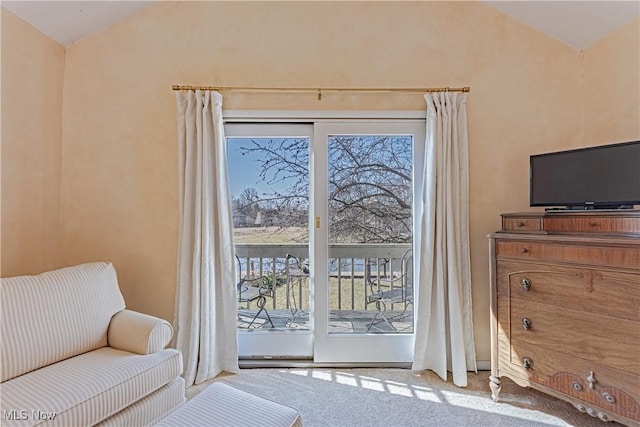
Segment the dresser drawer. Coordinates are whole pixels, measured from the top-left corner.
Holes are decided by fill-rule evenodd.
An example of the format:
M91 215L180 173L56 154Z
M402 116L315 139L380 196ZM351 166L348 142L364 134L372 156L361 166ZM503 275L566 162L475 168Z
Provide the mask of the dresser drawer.
M631 374L640 374L640 324L624 319L610 317L585 311L557 307L514 298L510 298L508 313L499 313L499 324L508 328L512 340L518 340L561 353L577 356L584 354L593 355L601 363Z
M640 375L617 370L595 361L586 360L576 356L563 354L549 349L514 339L509 344L507 336L500 336L501 356L499 362L500 372L524 379L528 382L535 383L588 403L586 406L594 406L620 415L636 422L640 422ZM528 369L523 367L523 358L528 358L530 364Z
M497 261L496 274L498 295L512 297L555 306L577 309L640 322L640 275L610 270L567 267L506 260Z
M503 217L502 222L502 228L504 231L517 232L541 232L543 228L542 227L543 225L542 218L538 217Z
M549 216L544 218L543 229L549 232L595 233L611 233L634 234L640 234L640 222L638 218L615 216L617 217L592 215L586 216L570 216L561 215L553 217Z
M561 262L638 269L640 265L640 247L618 247L578 244L567 244L527 241L505 240L496 239L496 259L513 258L525 260L539 260L549 262Z

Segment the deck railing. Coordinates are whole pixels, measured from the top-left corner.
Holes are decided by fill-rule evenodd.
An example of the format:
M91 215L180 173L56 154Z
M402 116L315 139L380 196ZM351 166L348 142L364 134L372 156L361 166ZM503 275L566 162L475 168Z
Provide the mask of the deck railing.
M367 298L375 286L398 286L397 282L388 279L402 275L402 260L412 244L333 244L329 246L329 310L365 310L376 309L367 303ZM308 244L248 244L236 244L236 253L240 259L240 276L245 277L257 277L262 276L271 277L272 299L267 303L272 309L305 310L309 309L309 277L306 262L309 257Z

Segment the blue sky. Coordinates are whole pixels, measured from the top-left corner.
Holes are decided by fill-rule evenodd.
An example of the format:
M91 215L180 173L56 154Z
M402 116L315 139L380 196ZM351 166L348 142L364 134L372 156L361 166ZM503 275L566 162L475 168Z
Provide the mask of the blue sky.
M257 153L250 153L242 155L238 149L240 146L249 146L252 140L271 139L269 138L241 138L229 137L227 140L227 156L229 183L233 198L237 198L242 191L247 187L252 187L256 189L259 195L277 189L283 190L288 187L287 182L269 185L261 181L259 174L259 166L258 161L262 157Z
M249 143L250 139L238 138L227 138L227 154L229 183L233 198L237 198L245 187L255 187L259 194L268 190L268 186L260 182L258 171L257 162L260 156L253 154L247 154L243 156L238 150L238 147Z

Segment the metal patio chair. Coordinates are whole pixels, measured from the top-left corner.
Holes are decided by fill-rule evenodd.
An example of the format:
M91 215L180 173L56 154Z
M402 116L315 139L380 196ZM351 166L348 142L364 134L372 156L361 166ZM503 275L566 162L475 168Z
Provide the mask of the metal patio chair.
M250 321L245 321L238 312L238 321L241 323L248 323L247 329L251 328L263 312L265 323L261 324L262 328L268 323L273 329L274 325L266 307L267 297L273 297L273 292L271 286L272 277L266 276L262 276L251 278L249 276L248 267L244 278L242 275L241 262L239 257L235 255L238 266L238 275L241 277L236 285L237 297L237 302L246 304L247 308L254 300L258 310L253 316Z
M370 289L370 293L366 299L367 305L371 304L375 304L377 312L367 327L367 333L376 325L383 323L388 325L392 330L398 332L392 322L406 317L409 306L413 306L413 265L412 250L410 249L405 252L400 260L400 270L398 275L395 275L393 259L377 260L377 274L374 276L371 271L372 259L367 260L365 270L366 280ZM402 313L391 316L387 316L387 311L388 305L402 304L403 308ZM386 275L381 275L381 271L384 267L388 267L391 271Z
M301 294L302 283L304 280L308 280L310 271L308 264L304 262L298 257L290 254L286 254L285 274L286 276L286 304L291 313L290 317L287 321L288 326L292 325L298 315L302 312L302 308L297 305L302 305ZM296 297L296 286L298 289L298 300Z

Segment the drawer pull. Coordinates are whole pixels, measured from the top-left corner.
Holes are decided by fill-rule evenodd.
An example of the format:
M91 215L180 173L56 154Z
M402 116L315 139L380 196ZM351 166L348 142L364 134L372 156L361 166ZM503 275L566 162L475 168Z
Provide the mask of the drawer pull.
M587 376L587 381L590 389L595 389L595 386L597 382L595 375L593 371L590 371L590 373L588 377Z
M523 318L522 321L523 328L526 330L530 330L532 326L532 321L528 318Z
M515 224L519 227L523 227L525 224L524 222L520 221L519 221Z
M609 420L607 414L602 413L598 413L597 415L600 420L604 422L608 422Z
M602 395L603 398L607 403L614 404L616 403L616 400L614 396L607 392L603 392Z
M523 357L522 361L522 365L524 369L528 369L527 370L532 368L533 362L529 357Z
M596 222L589 222L589 226L592 227L594 227L598 225L598 223Z
M574 382L571 383L571 386L574 391L578 391L579 392L583 391L583 387L582 384L579 383L574 381Z
M531 281L527 278L523 278L521 281L522 287L523 287L525 291L529 291L531 288Z
M528 253L528 249L523 247L523 248L520 249L520 251L523 255L524 254Z

